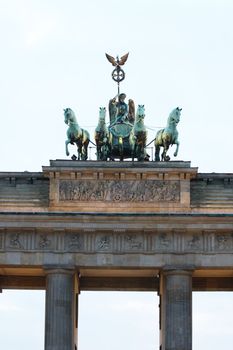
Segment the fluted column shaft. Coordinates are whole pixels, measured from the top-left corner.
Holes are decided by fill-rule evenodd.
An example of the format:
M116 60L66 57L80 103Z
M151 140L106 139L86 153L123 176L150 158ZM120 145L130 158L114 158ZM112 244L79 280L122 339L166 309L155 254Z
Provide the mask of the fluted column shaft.
M46 271L47 272L46 283L46 300L45 323L45 350L74 350L75 345L74 344L74 271L70 269L51 269Z
M160 292L161 300L161 350L192 350L192 271L182 270L168 270L163 272L161 278L161 294Z

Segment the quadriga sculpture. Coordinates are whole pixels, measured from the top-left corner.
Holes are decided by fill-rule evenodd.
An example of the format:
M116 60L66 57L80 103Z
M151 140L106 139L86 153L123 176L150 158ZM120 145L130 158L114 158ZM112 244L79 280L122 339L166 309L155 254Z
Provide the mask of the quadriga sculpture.
M108 145L109 133L105 122L106 112L106 108L104 107L100 107L99 110L99 117L98 124L95 130L95 138L97 154L97 160L107 160L108 155L109 151L109 143Z
M71 108L68 108L64 109L64 121L68 126L67 135L67 139L65 142L66 153L67 157L69 155L68 144L77 144L78 160L87 160L88 156L88 146L90 139L89 133L88 131L81 128L80 127L76 119L76 118L75 114Z
M155 161L160 161L160 147L163 147L163 151L161 155L161 160L164 161L168 161L171 159L170 158L167 154L168 148L174 144L176 145L176 149L174 153L175 158L176 157L178 153L179 147L178 132L176 127L180 120L180 116L182 108L177 107L171 112L168 118L166 127L165 128L158 131L154 142L155 148Z
M145 110L144 105L138 105L135 122L134 121L134 125L130 134L130 142L132 153L132 159L137 158L138 161L142 161L147 160L147 156L145 146L146 148L147 132L146 128L144 124Z

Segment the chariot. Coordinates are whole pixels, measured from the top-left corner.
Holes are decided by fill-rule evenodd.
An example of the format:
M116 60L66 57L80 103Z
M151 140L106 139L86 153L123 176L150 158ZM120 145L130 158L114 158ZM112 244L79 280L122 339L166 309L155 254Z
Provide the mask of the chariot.
M109 157L112 159L120 159L122 162L124 158L131 158L133 155L132 144L130 141L130 136L132 132L133 128L133 125L129 123L125 122L121 122L109 127L109 135L110 153Z
M120 120L117 116L114 122L110 124L108 128L106 127L105 120L106 111L105 107L100 107L99 114L99 121L97 126L95 130L95 139L97 150L97 160L101 160L104 161L109 159L113 161L117 159L121 161L128 158L136 159L140 161L147 160L146 150L145 149L146 145L147 133L146 129L144 125L144 120L145 112L144 105L139 105L138 107L134 124L130 123L128 120L128 113L125 120ZM109 120L112 120L111 115Z

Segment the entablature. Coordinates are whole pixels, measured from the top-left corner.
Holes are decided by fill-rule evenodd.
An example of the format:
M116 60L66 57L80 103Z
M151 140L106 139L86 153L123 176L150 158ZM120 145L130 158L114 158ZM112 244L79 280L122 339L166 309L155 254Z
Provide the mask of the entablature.
M233 213L233 174L215 173L198 173L196 168L191 167L190 162L126 162L77 161L65 160L51 160L49 166L43 167L43 172L0 172L0 212L52 212L73 213L77 212L85 214L90 212L101 213L167 213L171 214L184 213L216 214L223 213L228 214Z

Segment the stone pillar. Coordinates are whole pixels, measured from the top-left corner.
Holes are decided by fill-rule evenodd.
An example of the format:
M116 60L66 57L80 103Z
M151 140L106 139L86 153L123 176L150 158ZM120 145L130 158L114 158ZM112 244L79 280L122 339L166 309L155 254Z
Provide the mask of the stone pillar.
M161 275L160 288L160 350L192 350L192 270L180 270L170 269L168 270L164 270Z
M77 322L76 318L77 316L77 311L75 310L77 297L75 293L75 270L70 268L46 268L46 298L45 321L45 350L72 350L77 349L75 338L77 332L75 331Z

